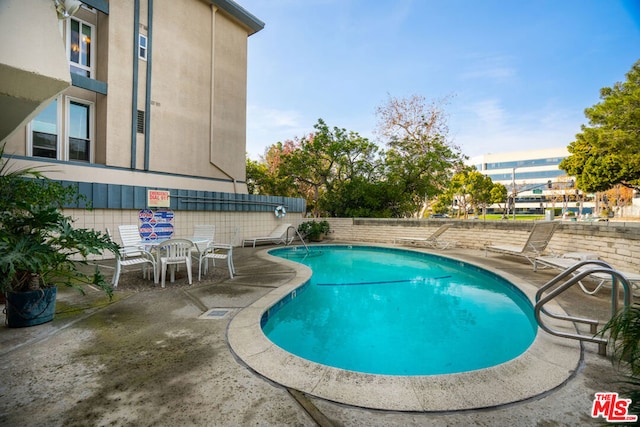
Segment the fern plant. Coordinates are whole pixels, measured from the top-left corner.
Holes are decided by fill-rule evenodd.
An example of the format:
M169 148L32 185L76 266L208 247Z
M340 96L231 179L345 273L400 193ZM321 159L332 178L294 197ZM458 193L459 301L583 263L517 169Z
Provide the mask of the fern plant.
M74 228L72 218L63 214L61 209L64 204L78 199L77 190L46 178L38 170L31 168L13 168L9 157L4 156L5 144L0 149L0 186L3 190L0 196L0 292L20 292L63 284L82 290L81 284L92 284L102 289L111 297L112 289L102 273L96 267L93 273L86 273L82 265L88 264L86 260L90 254L98 255L107 250L117 256L119 247L105 234L89 229Z
M637 302L620 311L604 326L600 334L604 335L608 333L612 344L613 352L613 362L617 364L619 368L624 370L626 379L622 383L624 384L620 391L626 398L630 398L632 401L628 408L629 412L637 414L640 413L640 306Z

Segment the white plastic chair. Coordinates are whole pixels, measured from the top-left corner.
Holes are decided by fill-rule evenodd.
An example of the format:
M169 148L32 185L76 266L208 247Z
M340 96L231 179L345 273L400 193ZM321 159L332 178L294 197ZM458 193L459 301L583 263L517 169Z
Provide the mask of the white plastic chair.
M214 268L215 266L215 260L226 260L231 280L235 274L235 270L233 262L233 248L236 243L239 233L239 228L236 227L232 238L229 244L216 243L214 242L210 243L200 257L198 279L200 282L204 263L204 274L208 273L209 260L211 260Z
M206 224L204 225L194 225L193 235L191 239L194 245L197 250L192 253L193 257L198 259L198 265L200 265L203 256L206 252L208 245L215 241L215 225Z
M113 288L117 287L120 275L123 267L138 265L142 265L143 277L146 278L149 276L148 267L151 266L154 277L154 283L158 284L157 271L157 265L155 257L150 253L144 250L140 245L140 237L138 227L134 225L120 225L119 230L122 246L116 259L115 271L112 281Z
M139 251L140 247L141 239L138 226L136 225L119 225L118 229L122 243L122 246L126 248L131 248L131 250L138 249Z
M186 266L188 277L188 281L191 286L192 282L192 269L191 252L193 248L193 244L192 241L185 239L171 239L163 242L159 245L160 257L161 279L161 287L165 287L166 270L169 265L171 266L171 276L170 281L174 283L175 277L175 266L184 263Z
M215 225L206 224L204 225L194 225L193 237L191 238L194 240L205 240L214 241L215 237Z

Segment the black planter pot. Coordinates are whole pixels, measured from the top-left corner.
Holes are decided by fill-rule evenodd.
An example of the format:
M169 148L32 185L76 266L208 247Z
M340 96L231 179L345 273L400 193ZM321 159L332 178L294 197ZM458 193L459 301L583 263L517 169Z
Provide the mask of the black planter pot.
M37 325L51 321L54 317L57 291L57 287L52 287L33 291L21 292L8 292L6 295L6 318L7 326L12 327L24 327Z

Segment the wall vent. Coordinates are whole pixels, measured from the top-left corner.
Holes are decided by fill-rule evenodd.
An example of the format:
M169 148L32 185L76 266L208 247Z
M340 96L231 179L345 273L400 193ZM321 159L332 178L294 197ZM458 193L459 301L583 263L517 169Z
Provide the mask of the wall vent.
M137 110L137 126L136 124L137 129L137 133L144 134L145 132L145 112L141 110Z

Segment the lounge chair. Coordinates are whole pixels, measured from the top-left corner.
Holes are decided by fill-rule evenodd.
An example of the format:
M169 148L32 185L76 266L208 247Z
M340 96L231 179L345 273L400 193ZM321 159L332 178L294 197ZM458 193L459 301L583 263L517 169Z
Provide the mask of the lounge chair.
M503 254L523 257L533 264L535 258L541 256L551 239L558 223L551 221L540 221L535 222L527 240L523 246L507 245L490 245L485 247L485 257L489 251Z
M415 244L419 243L424 244L433 248L447 249L450 246L455 246L457 243L457 241L439 239L439 237L451 227L451 224L443 224L430 235L427 237L396 237L394 240L394 244L400 243L402 242Z
M268 235L264 236L252 237L243 239L243 248L246 243L252 243L254 248L256 245L256 243L262 243L285 244L289 243L287 240L288 229L292 225L287 223L283 223L278 226Z
M533 266L534 272L541 268L552 268L564 271L574 267L581 262L599 260L597 254L587 253L567 253L560 256L542 256L534 258ZM594 295L606 284L611 283L611 275L603 272L593 272L588 277L596 282L595 288L591 289L587 288L581 280L578 283L584 293L590 295ZM636 291L640 288L640 274L620 271L616 269L623 275ZM575 276L591 269L593 267L588 264L575 270L571 274Z

